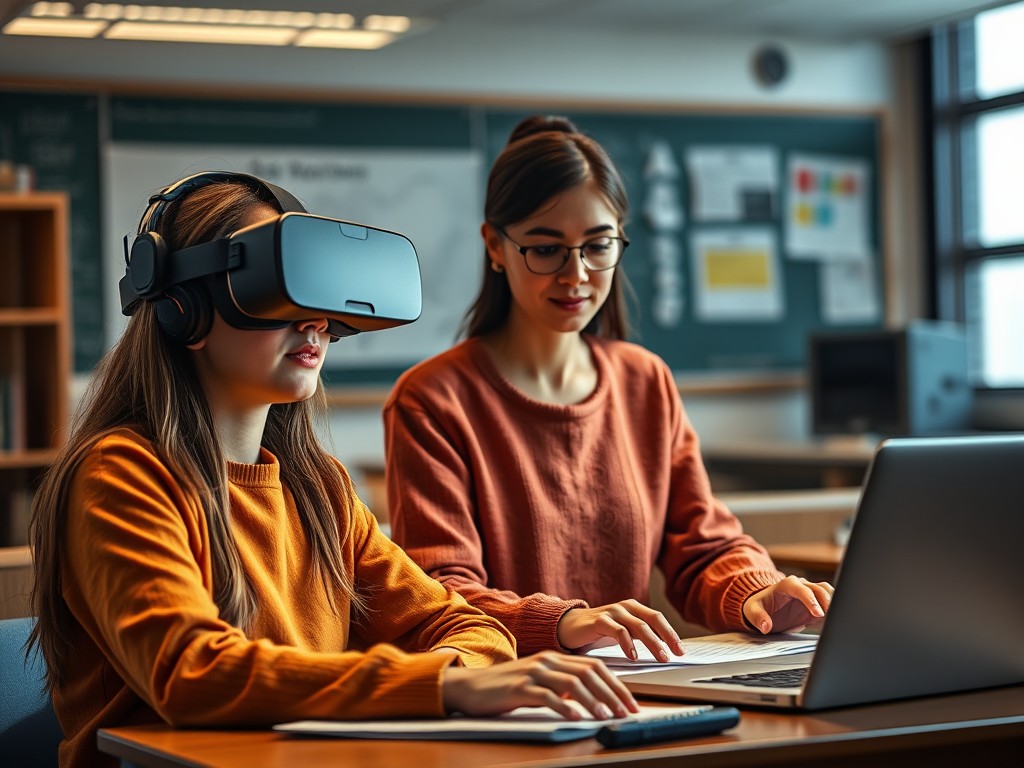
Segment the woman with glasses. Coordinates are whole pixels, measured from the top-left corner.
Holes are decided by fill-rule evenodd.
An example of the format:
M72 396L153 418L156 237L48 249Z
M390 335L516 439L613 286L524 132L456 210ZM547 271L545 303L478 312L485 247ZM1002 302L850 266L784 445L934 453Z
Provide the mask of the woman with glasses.
M656 565L664 572L669 600L686 619L716 630L788 631L819 620L830 603L832 587L784 576L728 510L713 497L694 432L685 415L672 374L659 357L628 341L621 263L629 244L624 232L628 201L620 176L603 148L562 118L533 117L518 125L490 172L482 227L486 264L481 290L465 318L465 341L408 371L397 383L384 409L388 496L394 539L429 573L510 628L523 655L547 649L575 650L614 641L633 659L636 639L661 659L683 652L678 636L662 613L647 607L651 569Z

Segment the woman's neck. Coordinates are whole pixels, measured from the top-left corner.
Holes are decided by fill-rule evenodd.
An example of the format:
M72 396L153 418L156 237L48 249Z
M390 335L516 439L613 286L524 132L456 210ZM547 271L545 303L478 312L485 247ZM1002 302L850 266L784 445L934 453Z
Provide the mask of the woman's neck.
M210 402L210 406L217 438L225 459L232 462L252 464L259 463L262 440L270 405L253 408L240 409Z
M504 326L483 340L492 360L503 376L532 399L555 404L573 404L585 400L597 386L597 374L589 347L579 333L562 333L521 327L511 316Z

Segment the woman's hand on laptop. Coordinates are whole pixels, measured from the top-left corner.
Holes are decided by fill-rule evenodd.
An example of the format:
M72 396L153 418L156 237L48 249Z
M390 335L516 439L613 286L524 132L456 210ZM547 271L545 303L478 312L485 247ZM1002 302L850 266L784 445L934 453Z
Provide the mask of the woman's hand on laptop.
M684 651L678 635L663 614L633 599L602 606L572 609L564 613L557 626L558 641L565 649L576 650L614 644L618 644L628 659L637 659L633 639L641 641L658 660L669 661L669 654L682 655Z
M826 582L811 582L805 579L790 575L781 581L757 592L747 598L742 608L744 617L751 626L763 634L798 631L809 625L820 623L831 603L834 587Z

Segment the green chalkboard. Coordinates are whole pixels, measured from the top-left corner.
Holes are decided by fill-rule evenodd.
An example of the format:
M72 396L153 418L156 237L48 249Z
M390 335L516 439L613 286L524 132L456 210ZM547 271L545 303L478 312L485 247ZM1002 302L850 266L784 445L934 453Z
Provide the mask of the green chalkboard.
M631 109L620 111L560 111L606 147L625 177L634 212L626 231L632 243L622 266L636 295L632 314L636 340L661 355L677 372L720 372L791 371L803 367L807 334L825 327L818 261L789 259L785 251L785 162L793 152L861 161L867 169L867 231L878 307L884 294L880 230L880 118L872 114L775 114L648 112ZM478 186L482 190L490 163L500 151L517 121L535 111L492 108L479 105L420 105L109 96L105 95L13 92L0 92L0 156L35 167L39 188L67 190L71 200L71 243L76 371L90 370L110 341L104 338L100 200L104 199L102 184L116 183L99 172L102 140L116 146L177 145L468 150L479 154ZM708 145L773 147L779 158L780 191L774 214L759 224L775 233L785 309L775 317L754 321L718 321L700 317L695 308L689 259L690 235L699 224L692 219L690 186L683 157L688 148ZM680 166L680 202L685 212L683 228L675 233L683 259L683 310L672 325L657 322L651 310L656 284L651 255L656 234L640 214L645 188L644 170L654 144L668 145ZM390 384L406 366L385 363L329 370L328 379L335 384ZM483 212L466 205L459 214L476 228ZM883 324L881 308L874 319L844 325L855 330ZM467 306L472 296L451 296L452 305Z
M90 370L104 350L101 275L102 265L100 249L98 95L14 92L0 92L0 158L31 166L34 171L37 189L67 192L70 203L69 241L70 251L73 319L74 365L78 371Z
M113 142L141 142L175 144L273 145L347 147L425 147L442 148L471 146L469 107L414 107L394 105L211 100L113 97L110 106L110 137Z
M824 115L660 114L576 112L559 112L573 120L578 129L599 141L610 154L624 177L633 211L627 229L631 244L623 264L637 299L631 316L637 341L661 355L675 371L719 372L784 371L803 367L808 334L826 326L819 294L819 261L790 259L786 254L784 224L785 200L779 200L774 214L758 224L774 231L778 245L784 306L781 316L770 320L714 322L699 319L694 310L693 281L688 267L690 230L701 225L690 220L690 186L683 157L689 146L758 145L776 147L781 162L780 185L784 193L785 163L789 153L811 154L862 161L867 169L867 236L872 249L877 306L881 307L884 271L880 262L879 209L879 117L871 115ZM682 229L676 233L683 259L683 313L671 328L655 323L652 312L654 285L651 249L654 233L639 213L643 199L645 166L655 142L669 146L680 167L681 200L687 214ZM499 154L516 122L532 112L488 110L486 133L488 159ZM876 327L884 322L881 309L874 321L843 324L844 328Z

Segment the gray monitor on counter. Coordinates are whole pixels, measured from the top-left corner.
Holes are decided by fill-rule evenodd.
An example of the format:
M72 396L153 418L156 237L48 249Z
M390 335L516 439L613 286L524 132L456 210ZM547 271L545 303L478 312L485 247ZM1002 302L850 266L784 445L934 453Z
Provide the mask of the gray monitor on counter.
M957 324L917 320L904 328L863 331L839 331L816 333L809 338L808 361L808 382L811 412L811 430L816 435L839 435L862 434L890 436L956 434L971 429L972 390L968 381L968 358L964 330Z

